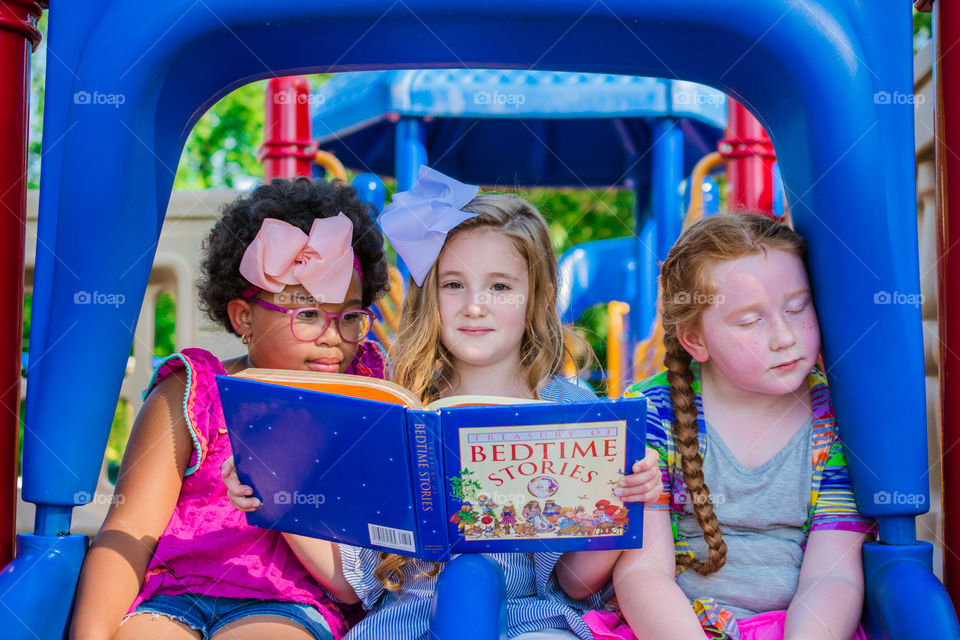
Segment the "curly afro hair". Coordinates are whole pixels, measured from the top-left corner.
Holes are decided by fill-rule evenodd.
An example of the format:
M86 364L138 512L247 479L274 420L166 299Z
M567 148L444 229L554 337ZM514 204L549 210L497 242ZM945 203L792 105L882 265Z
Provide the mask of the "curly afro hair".
M250 284L238 271L243 254L258 232L264 218L275 218L295 226L308 233L315 219L336 216L340 211L353 222L353 249L363 271L362 294L363 306L369 306L387 291L389 284L383 237L374 220L372 207L358 199L355 189L339 180L330 181L301 177L294 180L275 179L223 207L223 214L205 240L198 290L201 308L209 318L236 335L227 313L228 302L241 296Z

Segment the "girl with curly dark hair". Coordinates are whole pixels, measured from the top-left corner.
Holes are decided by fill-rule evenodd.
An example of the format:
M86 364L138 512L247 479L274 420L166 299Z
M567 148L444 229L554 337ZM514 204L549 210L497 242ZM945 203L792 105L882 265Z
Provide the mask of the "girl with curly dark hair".
M247 355L223 362L203 349L187 349L166 359L154 374L142 409L133 428L116 487L116 499L86 559L81 578L71 636L108 638L209 637L340 638L347 627L332 594L342 602L357 602L356 595L343 576L336 544L248 526L243 513L231 507L220 473L232 455L216 385L216 374L233 374L250 366L386 377L386 359L376 342L365 341L374 317L368 307L386 291L388 280L382 237L367 206L358 199L353 188L342 183L304 179L275 180L230 203L206 240L199 294L202 307L211 318L247 344Z

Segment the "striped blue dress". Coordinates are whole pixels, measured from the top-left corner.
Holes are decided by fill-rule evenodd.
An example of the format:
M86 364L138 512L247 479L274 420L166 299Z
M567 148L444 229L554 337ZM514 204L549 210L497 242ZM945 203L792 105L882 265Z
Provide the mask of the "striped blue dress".
M431 601L438 577L418 576L428 565L417 560L403 566L404 585L400 594L386 590L373 574L381 559L380 551L344 545L339 545L344 575L355 591L367 613L364 619L352 628L344 640L419 640L428 638ZM584 640L592 640L592 635L580 617L581 612L601 607L603 600L599 594L587 601L572 601L567 598L557 583L553 569L561 553L499 553L486 555L503 569L506 583L508 638L514 638L526 633L559 630L557 637L578 637ZM596 400L596 395L589 389L575 385L560 378L554 378L540 393L542 399L551 402L588 402Z

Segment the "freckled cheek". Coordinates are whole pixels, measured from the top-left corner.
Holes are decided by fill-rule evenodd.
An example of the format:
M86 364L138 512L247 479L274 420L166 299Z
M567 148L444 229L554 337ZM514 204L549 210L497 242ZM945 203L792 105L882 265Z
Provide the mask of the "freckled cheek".
M736 337L728 335L718 339L711 355L717 359L725 361L731 366L740 369L755 367L758 362L764 362L763 355L767 350L763 342L759 337L751 336L742 336Z
M733 353L740 351L748 350L752 351L762 347L763 343L762 337L756 332L727 330L723 329L711 332L706 335L708 349L715 350L722 350L729 353Z
M796 329L801 342L812 350L818 352L820 347L820 332L818 324L815 320L801 322Z

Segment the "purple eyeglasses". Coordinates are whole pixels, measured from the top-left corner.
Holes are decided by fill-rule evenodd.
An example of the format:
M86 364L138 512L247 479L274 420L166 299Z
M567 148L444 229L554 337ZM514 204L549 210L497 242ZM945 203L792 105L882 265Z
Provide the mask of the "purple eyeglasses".
M354 343L360 342L369 332L376 317L374 313L367 309L352 309L337 313L325 311L317 307L306 307L290 309L273 304L252 296L245 296L246 300L257 303L263 308L276 311L289 316L291 331L297 340L305 342L313 342L326 332L332 320L336 323L336 329L340 336L345 342Z

